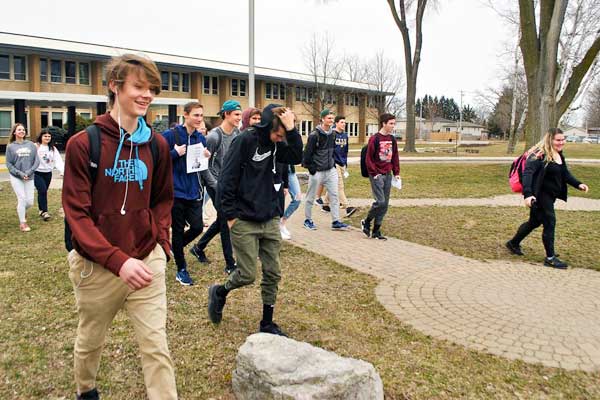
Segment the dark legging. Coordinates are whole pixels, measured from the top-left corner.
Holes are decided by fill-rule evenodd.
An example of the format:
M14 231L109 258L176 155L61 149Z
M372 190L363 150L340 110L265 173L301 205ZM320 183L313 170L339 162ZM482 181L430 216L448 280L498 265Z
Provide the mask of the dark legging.
M198 200L188 200L175 198L172 210L172 248L175 262L179 270L186 268L186 263L183 250L185 246L195 239L199 235L201 234L203 229L202 210L202 199ZM185 230L186 221L190 227L186 232Z
M38 193L38 207L41 212L47 212L48 210L47 194L52 178L52 172L38 172L36 171L34 175L34 183Z
M541 225L543 225L542 241L546 252L546 257L552 257L555 255L554 250L554 243L556 219L554 208L555 197L547 195L542 193L530 209L530 216L528 221L524 223L519 227L517 232L511 241L515 245L519 245L521 241L535 229Z

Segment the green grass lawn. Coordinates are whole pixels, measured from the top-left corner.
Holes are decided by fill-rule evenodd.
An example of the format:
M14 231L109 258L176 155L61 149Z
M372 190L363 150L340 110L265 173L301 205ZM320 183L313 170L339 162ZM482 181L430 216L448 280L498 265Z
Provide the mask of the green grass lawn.
M374 295L375 280L322 257L285 244L282 253L282 282L275 316L277 321L293 338L311 343L345 356L357 357L373 363L383 379L387 399L508 398L544 398L585 399L600 398L600 373L571 372L513 361L473 351L420 334L399 321L379 304ZM77 321L72 288L67 273L60 217L44 223L30 209L29 218L32 231L24 234L18 231L14 195L7 183L0 183L0 241L0 399L64 399L73 397L72 354ZM261 309L258 284L232 293L228 300L222 324L216 328L208 321L206 313L206 289L209 284L225 279L222 262L216 262L207 267L192 263L190 271L196 282L195 286L183 287L175 282L173 263L168 267L168 325L169 343L175 363L180 399L234 399L229 385L237 351L247 336L257 330ZM112 327L103 354L98 383L103 399L140 399L145 397L142 374L132 328L124 314L119 314ZM50 210L55 216L59 203L59 191L50 191ZM211 260L221 260L218 244L207 249ZM559 228L565 218L559 214Z
M542 226L534 231L523 241L522 246L525 256L521 257L511 255L505 247L505 242L513 236L519 225L527 220L529 213L526 208L506 207L403 207L401 208L390 208L385 218L382 230L384 234L405 240L433 247L462 256L479 259L496 259L519 260L541 263L545 254L541 239ZM555 251L572 267L594 269L600 271L600 252L598 248L598 227L600 227L600 212L566 211L558 210L555 240ZM351 217L352 225L358 227L367 210L362 210Z
M485 197L512 193L508 184L508 172L510 165L498 164L427 164L405 163L401 162L400 168L403 184L402 191L392 190L392 198L432 198L445 197L449 198L478 197ZM579 196L597 199L600 198L600 165L591 165L570 165L570 170L576 177L590 186L590 191L586 194L570 187L569 196ZM360 165L349 165L350 176L345 182L345 193L348 198L368 198L372 197L369 180L360 175Z
M507 154L507 142L502 142L492 141L489 145L472 147L463 146L459 146L458 151L458 156L483 157L495 157L516 156L525 151L525 143L518 143L515 152L511 155ZM437 143L417 142L416 145L418 153L402 153L401 156L414 157L414 156L423 157L443 157L456 156L456 147L453 143L441 144ZM596 159L600 158L600 145L595 144L573 143L566 143L564 152L567 158L587 158ZM362 148L362 145L354 143L350 145L350 150L358 150ZM467 152L467 149L474 149L480 151L477 153ZM399 147L403 147L405 142L399 142ZM357 155L359 153L349 153Z

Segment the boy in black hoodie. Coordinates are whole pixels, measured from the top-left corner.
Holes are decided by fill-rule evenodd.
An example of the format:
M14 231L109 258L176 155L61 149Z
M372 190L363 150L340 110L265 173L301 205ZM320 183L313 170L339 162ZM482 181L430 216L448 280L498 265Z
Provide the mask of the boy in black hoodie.
M256 277L256 259L260 256L263 275L261 284L263 305L263 317L260 323L260 332L286 336L273 321L273 310L276 299L280 276L279 255L281 244L281 235L279 229L279 221L283 211L283 184L282 180L284 164L300 164L302 157L302 140L294 125L294 114L289 109L272 104L264 109L261 118L261 123L249 128L235 138L224 161L219 188L221 201L221 210L230 228L232 243L236 256L238 267L229 277L225 285L213 285L209 288L208 312L210 320L214 323L220 323L227 295L230 291L253 283Z

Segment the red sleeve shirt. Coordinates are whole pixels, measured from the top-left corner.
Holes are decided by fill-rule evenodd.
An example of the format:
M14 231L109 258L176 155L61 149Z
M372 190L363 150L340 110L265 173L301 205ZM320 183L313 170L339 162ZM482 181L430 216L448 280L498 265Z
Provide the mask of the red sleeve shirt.
M370 176L375 176L379 174L385 175L392 170L395 177L400 173L398 152L397 143L393 140L391 135L385 135L378 133L370 137L367 150L366 159L367 170ZM378 141L378 146L376 146L376 141Z

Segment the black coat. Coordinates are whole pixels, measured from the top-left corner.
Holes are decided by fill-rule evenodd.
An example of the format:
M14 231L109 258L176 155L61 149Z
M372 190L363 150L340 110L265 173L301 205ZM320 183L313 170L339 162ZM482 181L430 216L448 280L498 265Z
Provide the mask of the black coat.
M546 163L544 155L538 157L535 152L528 157L522 178L523 188L523 195L525 199L531 196L539 198L542 193L542 186L546 171ZM566 183L576 188L578 188L581 183L571 174L568 168L562 152L559 153L562 160L563 166L563 172L560 192L556 198L567 201L567 188Z

